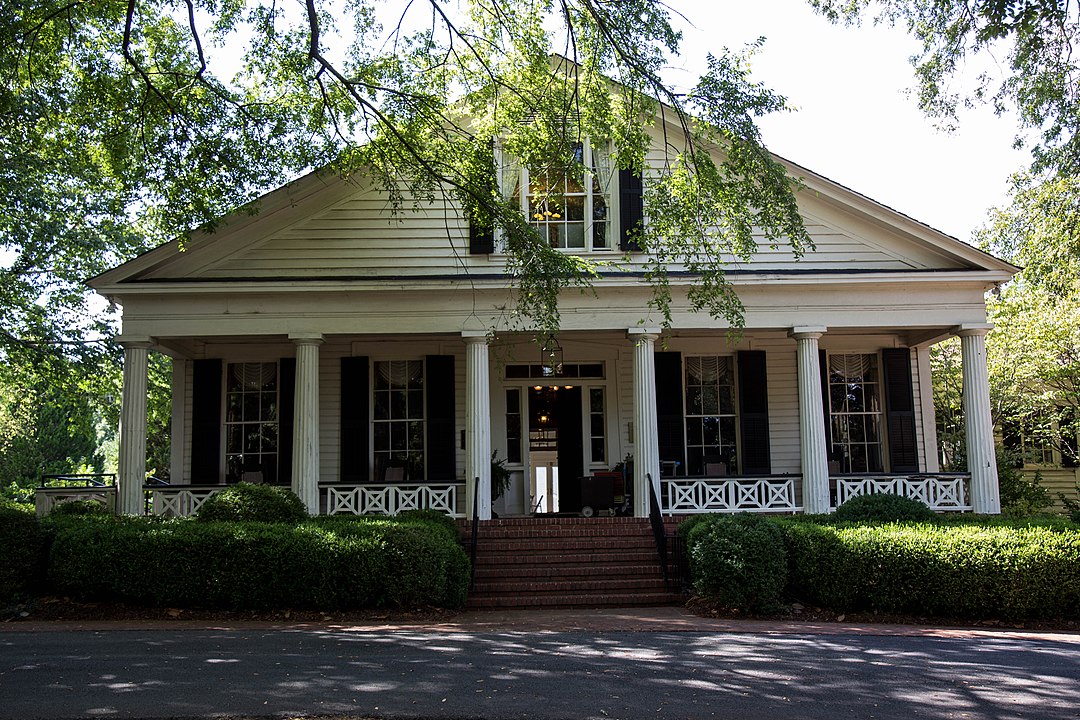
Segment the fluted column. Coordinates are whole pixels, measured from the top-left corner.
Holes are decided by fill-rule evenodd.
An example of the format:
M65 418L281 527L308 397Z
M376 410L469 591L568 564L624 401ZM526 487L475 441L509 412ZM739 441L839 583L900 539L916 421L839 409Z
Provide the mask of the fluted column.
M1000 499L989 391L988 373L986 359L985 336L991 325L960 325L955 332L961 339L963 385L962 390L962 405L965 421L966 446L968 467L971 474L971 497L974 513L1000 514Z
M794 327L789 334L797 343L798 387L803 510L807 514L827 513L830 508L829 469L825 436L818 340L825 332L825 327Z
M301 500L310 514L318 514L320 510L318 482L320 470L319 431L319 348L323 341L322 335L289 335L296 346L296 370L294 404L294 426L291 488Z
M466 489L466 513L471 519L474 511L474 501L477 515L481 520L491 519L491 411L489 379L488 335L482 331L463 331L462 336L466 346L466 437L465 441ZM479 477L478 491L475 481Z
M662 507L658 429L657 425L654 347L660 333L658 329L635 329L628 330L628 335L634 344L633 378L634 460L633 496L634 516L648 518L650 503L648 480L651 476L653 488Z
M148 340L131 341L120 340L124 353L122 402L119 432L118 480L116 513L127 515L141 515L145 513L144 486L146 474L147 396L148 355L151 345Z

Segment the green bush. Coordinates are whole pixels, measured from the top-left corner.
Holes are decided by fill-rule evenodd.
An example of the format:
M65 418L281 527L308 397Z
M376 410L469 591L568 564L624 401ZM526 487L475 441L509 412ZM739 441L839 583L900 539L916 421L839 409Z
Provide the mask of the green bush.
M1073 528L1004 523L898 524L832 527L795 521L781 522L790 563L790 593L804 601L839 611L868 610L977 619L991 617L1060 619L1080 616L1080 534Z
M459 528L456 520L441 511L429 509L417 509L403 511L394 516L396 521L404 523L416 522L437 527L447 532L449 536L456 540L460 538Z
M726 606L742 610L767 611L779 606L787 580L787 562L782 533L776 526L763 517L748 514L729 515L715 515L694 523L687 536L687 549L695 589L698 594L713 599Z
M199 509L196 515L197 519L205 521L225 521L244 522L248 521L269 522L298 522L307 518L308 514L301 500L289 489L277 486L254 484L241 482L231 486L207 499Z
M143 518L116 518L106 522L67 522L57 525L50 556L49 577L56 591L86 600L121 601L148 605L240 609L311 608L324 610L377 607L460 606L464 601L468 583L468 561L460 545L433 527L390 520L332 518L293 523L163 521Z
M54 516L61 515L105 515L109 514L108 508L102 503L89 500L71 500L54 505L49 514Z
M832 520L839 522L849 521L854 522L899 522L903 521L924 522L933 522L937 516L929 507L920 501L890 493L875 493L854 497L841 504L832 515Z
M7 603L33 590L42 572L42 553L44 538L39 524L33 512L8 504L0 505L0 603Z

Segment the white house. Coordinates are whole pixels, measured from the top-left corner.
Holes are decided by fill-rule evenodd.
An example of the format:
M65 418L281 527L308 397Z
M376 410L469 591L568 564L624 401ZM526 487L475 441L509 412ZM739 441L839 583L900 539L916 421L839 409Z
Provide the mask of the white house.
M141 513L144 493L147 353L153 349L173 358L172 487L152 489L158 511L187 513L214 489L241 479L290 484L312 511L366 513L421 506L469 515L478 478L477 514L490 518L490 457L493 449L514 473L510 489L493 507L501 515L604 509L611 501L604 474L631 455L633 513L647 514L650 481L665 512L735 511L823 512L853 494L888 488L921 498L937 509L999 510L984 347L986 290L1010 279L1016 268L793 163L785 164L804 184L797 201L816 250L797 261L789 250L762 248L749 264L732 261L729 276L746 308L741 337L678 298L693 279L673 268L673 327L662 334L649 310L640 252L624 258L622 224L640 217L640 178L595 166L596 182L582 183L538 229L565 251L609 258L614 266L595 283L595 296L568 290L561 302L560 359L540 352L528 333L508 331L502 321L510 292L497 242L470 232L459 208L449 201L394 216L382 189L315 172L263 197L258 215L230 215L214 233L194 233L184 247L170 243L92 279L90 286L122 307L125 360L118 508L124 513ZM962 337L970 474L939 474L928 354L931 344L954 335Z

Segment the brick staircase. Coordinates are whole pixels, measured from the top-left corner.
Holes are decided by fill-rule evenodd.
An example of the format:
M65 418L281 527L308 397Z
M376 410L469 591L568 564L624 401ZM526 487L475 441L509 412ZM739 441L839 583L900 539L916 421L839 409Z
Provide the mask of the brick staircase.
M474 585L469 597L468 608L631 606L674 604L683 602L683 594L663 581L657 551L648 519L619 517L591 518L566 517L562 518L521 518L480 521ZM470 543L471 523L462 521L462 535L467 551Z

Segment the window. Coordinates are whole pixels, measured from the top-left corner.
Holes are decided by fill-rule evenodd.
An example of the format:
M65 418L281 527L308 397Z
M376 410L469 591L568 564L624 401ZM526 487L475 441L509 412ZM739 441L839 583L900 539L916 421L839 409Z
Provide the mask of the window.
M882 472L881 421L878 358L876 354L828 355L828 373L831 431L830 459L838 463L840 472L847 473L869 472Z
M686 475L734 474L737 470L735 397L733 363L731 357L715 356L686 357L685 364L685 417L687 462Z
M609 250L612 246L611 200L614 171L611 160L609 143L592 144L588 140L572 145L572 163L553 162L543 166L522 168L511 159L504 157L502 165L502 184L504 195L520 205L522 211L541 235L554 248L576 250Z
M276 363L231 363L227 365L226 398L226 476L228 482L247 481L273 483L277 477L278 429L278 369Z
M374 363L374 385L373 446L377 481L418 480L425 478L425 425L424 362L420 360L402 361L378 361Z
M604 404L604 387L593 387L588 389L589 405L589 426L591 450L591 463L606 463L606 450Z
M517 388L506 389L506 432L507 462L511 464L520 464L522 460L521 446L522 442L521 390Z

